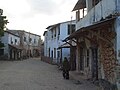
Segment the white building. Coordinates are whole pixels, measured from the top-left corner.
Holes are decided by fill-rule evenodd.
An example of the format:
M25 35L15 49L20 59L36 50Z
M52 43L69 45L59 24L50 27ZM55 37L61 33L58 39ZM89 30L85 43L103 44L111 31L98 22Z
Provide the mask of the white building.
M41 43L41 36L38 35L37 34L34 34L29 32L26 32L26 31L24 32L24 37L23 37L23 40L24 40L23 42L24 42L24 47L26 47L27 50L27 52L30 56L39 56L40 55L40 50L41 50L41 44L43 44ZM27 46L27 47L26 46Z
M109 84L109 85L104 84L103 86L112 90L116 90L115 88L113 89L113 87L117 85L118 86L118 90L120 89L120 47L120 0L78 0L78 1L73 9L73 11L76 11L76 32L71 35L64 40L71 40L75 39L77 45L76 46L76 71L82 73L87 78L91 78L94 80L96 80L101 79Z
M0 49L0 52L1 58L6 59L19 59L20 58L20 54L21 48L19 47L20 45L20 37L19 36L12 33L7 30L7 31L4 32L4 36L1 38L1 42L4 43L4 47Z
M64 22L49 26L46 28L48 30L44 32L44 56L52 58L55 63L63 62L61 61L65 58L63 57L67 57L69 60L70 54L70 48L57 49L59 48L59 47L65 43L66 42L61 41L63 40L68 36L70 35L71 31L70 32L71 28L73 30L72 32L76 31L75 30L75 21L66 21L68 22Z
M40 56L41 50L41 42L42 44L41 36L39 35L24 31L25 30L8 30L11 32L15 34L20 36L20 46L21 46L23 50L22 51L22 58L32 57L39 56Z

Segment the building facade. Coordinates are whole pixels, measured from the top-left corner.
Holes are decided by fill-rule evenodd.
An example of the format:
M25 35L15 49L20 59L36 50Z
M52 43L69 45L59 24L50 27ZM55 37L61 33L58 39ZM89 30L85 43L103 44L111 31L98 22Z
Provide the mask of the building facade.
M4 35L1 39L2 43L4 43L4 47L0 49L1 60L2 59L12 59L10 60L20 59L21 57L21 52L22 48L20 46L20 37L19 36L12 33L7 30L7 31L4 32Z
M41 45L42 43L41 36L39 36L39 35L24 31L25 30L8 30L11 32L17 35L19 35L20 39L20 47L22 47L22 58L24 58L35 57L40 56L41 50Z
M76 31L75 30L75 21L66 21L68 22L64 22L49 26L46 28L48 30L44 32L44 56L52 58L53 62L57 63L61 63L65 56L66 57L69 59L70 55L70 48L63 48L59 49L60 46L64 44L65 43L61 40L63 40L68 36L70 35L70 29L73 28L73 31L72 32Z
M119 54L120 44L120 30L119 32L120 24L120 16L119 18L120 12L120 8L119 3L120 5L120 0L79 0L73 9L73 11L76 11L76 32L72 34L64 40L66 41L69 40L73 41L73 39L76 43L76 71L80 72L81 73L88 79L88 78L92 78L93 81L102 80L110 84L109 85L108 87L106 84L104 86L108 88L115 88L113 89L111 90L116 90L115 87L117 85L118 89L120 87L119 83L120 77L120 69L118 69L120 66L120 62L119 64L120 58Z

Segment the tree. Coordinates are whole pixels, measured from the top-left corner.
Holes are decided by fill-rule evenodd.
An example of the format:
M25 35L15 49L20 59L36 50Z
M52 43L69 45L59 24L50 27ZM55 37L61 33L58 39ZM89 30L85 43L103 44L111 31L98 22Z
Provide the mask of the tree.
M8 20L6 20L6 16L3 16L3 11L4 10L0 9L0 38L3 36L4 36L4 29L7 27L5 27L8 22ZM1 41L0 39L0 49L2 47L4 47L4 45Z

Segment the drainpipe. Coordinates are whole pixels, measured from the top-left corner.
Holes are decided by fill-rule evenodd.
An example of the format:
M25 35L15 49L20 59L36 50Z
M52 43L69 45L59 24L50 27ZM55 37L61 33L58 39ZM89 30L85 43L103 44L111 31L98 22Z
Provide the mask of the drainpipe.
M117 2L118 4L118 0L115 0L115 4L116 8L115 9L115 13L117 13L118 9Z
M94 8L93 15L93 22L95 22L95 0L93 0L93 10Z
M102 0L100 1L101 7L101 20L103 17L103 9L102 4Z

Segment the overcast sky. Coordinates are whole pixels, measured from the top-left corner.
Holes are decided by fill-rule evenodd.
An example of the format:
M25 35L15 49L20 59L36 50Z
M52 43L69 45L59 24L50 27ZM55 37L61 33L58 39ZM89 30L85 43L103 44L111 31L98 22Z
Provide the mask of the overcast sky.
M0 8L3 9L4 13L3 14L8 17L7 18L9 22L7 26L10 29L26 30L26 31L34 33L42 36L43 39L43 33L46 29L45 28L50 25L55 24L57 23L66 21L71 20L71 16L73 16L73 20L75 16L75 12L71 12L73 8L77 2L79 0L1 0L0 3Z

